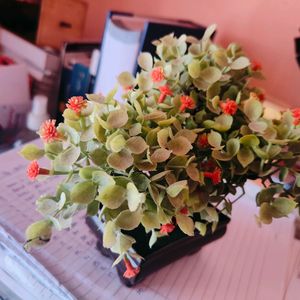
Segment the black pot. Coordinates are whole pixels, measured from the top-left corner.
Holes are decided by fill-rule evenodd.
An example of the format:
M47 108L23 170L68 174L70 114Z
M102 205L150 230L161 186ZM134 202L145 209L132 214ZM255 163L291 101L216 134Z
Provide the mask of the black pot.
M152 248L148 246L151 233L146 234L144 227L140 225L139 227L131 231L123 231L125 234L130 235L135 238L136 242L133 247L136 252L144 258L139 264L140 270L139 274L135 277L130 279L122 277L126 269L124 263L121 262L116 266L118 274L121 280L125 285L130 287L135 285L145 279L150 274L175 261L187 255L191 255L199 251L203 246L220 238L226 233L227 225L230 220L227 216L220 214L219 217L219 222L216 230L212 233L211 227L207 225L207 232L205 236L201 236L198 232L195 231L195 236L190 237L186 235L176 226L173 232L167 236L159 238ZM114 261L118 255L110 251L110 249L104 248L102 242L102 236L101 223L97 217L87 217L86 222L98 238L97 247L104 256L109 257Z

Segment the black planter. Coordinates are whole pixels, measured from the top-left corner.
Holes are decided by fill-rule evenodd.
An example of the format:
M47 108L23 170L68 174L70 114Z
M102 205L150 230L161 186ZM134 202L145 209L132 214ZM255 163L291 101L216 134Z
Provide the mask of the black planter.
M173 262L187 255L191 255L199 251L203 246L220 238L226 233L227 225L230 219L221 213L217 229L212 233L210 225L208 226L206 235L204 237L196 232L194 237L187 236L176 226L173 232L166 236L158 239L151 249L148 245L149 242L150 233L146 234L144 229L141 225L133 231L122 231L126 234L130 235L135 238L136 242L133 247L136 252L144 258L139 264L140 270L139 274L136 277L128 279L123 277L126 268L123 262L120 263L116 266L118 274L121 280L125 285L130 287L135 285L145 279L148 275ZM102 233L100 221L97 217L87 217L86 222L98 238L97 247L103 255L109 257L114 261L118 256L109 249L103 247L102 240Z

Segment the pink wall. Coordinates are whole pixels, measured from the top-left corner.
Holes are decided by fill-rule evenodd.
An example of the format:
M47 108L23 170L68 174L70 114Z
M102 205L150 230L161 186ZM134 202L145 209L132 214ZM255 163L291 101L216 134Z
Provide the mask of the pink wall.
M230 42L234 41L242 45L249 57L261 63L267 80L259 83L265 90L268 98L276 102L291 106L300 106L300 69L297 65L295 58L294 43L293 39L300 35L299 31L300 23L300 0L251 0L247 1L237 0L205 0L133 0L86 0L90 4L86 26L85 34L87 38L100 38L102 34L106 11L110 9L132 12L143 15L162 16L173 18L189 19L204 25L218 23L218 32L215 41L225 46Z

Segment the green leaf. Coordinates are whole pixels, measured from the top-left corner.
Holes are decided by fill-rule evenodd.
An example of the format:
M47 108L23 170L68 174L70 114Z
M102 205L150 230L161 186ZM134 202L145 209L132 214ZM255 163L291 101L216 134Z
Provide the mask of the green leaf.
M181 231L190 236L194 236L194 224L193 220L189 217L185 215L181 214L177 214L176 217L176 221L178 225L181 230Z
M63 123L60 123L57 128L57 132L64 136L68 137L68 138L72 144L77 145L78 145L80 141L80 137L78 132L73 128Z
M219 217L218 213L216 209L212 207L206 207L205 210L208 216L206 219L207 221L212 222L217 222L219 221Z
M223 68L224 66L225 68L228 64L228 60L226 54L226 53L223 49L219 49L213 53L213 58L218 65Z
M195 228L199 231L200 235L205 236L207 229L207 225L206 223L196 222L195 223Z
M256 135L252 134L248 134L250 135L246 135L240 138L240 143L245 146L248 147L255 147L259 146L260 142L259 138Z
M157 239L157 233L154 231L156 230L152 230L151 235L149 242L149 247L152 248L152 246L156 243Z
M250 121L254 121L258 120L261 116L263 112L263 107L260 101L254 98L250 98L250 99L244 102L244 112L246 115L250 120Z
M119 152L125 147L126 143L126 141L122 134L119 134L115 136L110 140L109 145L112 152Z
M135 240L134 238L128 235L122 234L122 233L118 235L119 251L122 254L127 253L128 251L136 241Z
M80 119L80 115L75 112L72 110L68 108L64 110L63 115L63 116L65 120L67 119L73 121L78 121Z
M166 191L169 196L174 197L178 196L178 195L182 190L187 188L187 180L182 180L174 183L167 187Z
M108 156L107 161L108 164L113 168L119 170L125 170L133 164L133 158L129 152L125 149L124 149L117 153L112 153Z
M273 217L277 218L278 217L282 217L286 216L292 212L296 207L297 203L291 199L286 197L279 197L275 199L275 200L272 204L272 209L273 207L276 211L276 214L273 213Z
M95 149L89 153L89 156L93 163L97 165L98 166L104 166L102 165L106 164L107 156L107 154L105 150L101 148L97 148Z
M265 202L263 202L260 207L259 214L259 218L261 222L265 224L269 224L272 223L272 208L269 203Z
M122 72L118 77L117 79L119 83L123 88L127 88L133 86L135 82L135 80L131 73L127 72Z
M131 125L129 129L129 135L131 136L135 136L141 133L141 131L142 127L140 123L135 123Z
M44 148L46 153L50 153L56 155L62 152L63 150L63 143L60 141L53 141L55 142L47 143L45 144Z
M129 138L126 142L126 148L131 152L135 154L140 154L144 152L148 147L147 143L145 141L142 137L138 136L136 136Z
M151 182L146 175L143 174L138 172L135 172L130 175L130 178L133 182L137 188L140 192L144 192L146 191L148 187L150 182Z
M146 197L145 193L140 193L134 184L130 182L130 183L127 184L127 193L126 195L128 203L128 207L131 212L136 211L138 208L140 204L145 202Z
M220 80L221 76L222 76L222 72L216 67L208 67L201 71L200 76L205 82L211 85L212 84L213 84L219 80Z
M82 142L87 142L91 140L95 137L95 133L94 132L93 126L91 126L89 127L81 133L80 140Z
M68 166L71 166L76 162L80 155L80 148L76 146L72 145L71 146L58 155L56 159L57 164Z
M170 156L170 154L173 152L171 151L163 148L159 148L158 150L157 148L151 156L151 161L155 163L158 163L167 161Z
M50 241L50 240L52 233L52 229L51 222L48 220L41 220L32 224L27 228L25 233L26 239L26 244L25 246L28 250L32 247L38 247L43 245Z
M260 133L264 133L267 128L268 128L268 124L264 121L254 121L248 124L249 127L252 131Z
M104 143L106 141L106 137L105 135L106 131L104 127L100 124L100 118L94 118L94 122L93 127L94 133L96 137L99 142Z
M245 147L240 149L237 155L237 158L238 160L244 168L245 168L254 161L255 157L251 149Z
M102 204L111 209L115 209L119 208L126 198L126 189L120 186L116 185L107 185L109 186L104 186L100 191L98 196L97 196L96 200L100 201Z
M44 156L44 150L38 148L36 145L32 144L28 144L24 146L20 152L21 156L22 156L26 159L31 161L33 160L37 160Z
M93 202L92 200L92 202L88 204L87 211L87 215L92 216L98 215L97 214L99 210L99 203L100 205L99 201L94 200Z
M72 189L70 194L70 198L73 203L84 204L88 204L94 200L97 192L97 186L91 181L83 181L85 182L80 182L74 185Z
M141 222L143 226L144 226L147 231L153 229L158 229L160 228L160 224L159 219L157 213L146 211L148 212L144 212Z
M280 170L279 177L280 181L285 181L289 173L289 169L286 167L282 167Z
M138 76L138 85L141 90L145 92L150 91L153 85L153 83L151 79L149 74L147 73L140 73Z
M111 248L114 244L115 246L116 240L117 242L116 237L117 229L114 222L113 221L109 221L105 224L103 234L103 246L106 248Z
M101 170L100 170L93 172L92 177L93 182L97 183L100 186L104 187L110 185L114 185L115 183L115 182L114 178L105 172Z
M142 215L141 210L138 210L134 212L130 212L129 210L123 210L118 216L115 221L115 224L122 229L127 230L132 230L136 228L140 223L142 219Z
M89 180L92 179L93 175L93 172L98 171L99 171L99 169L95 167L89 166L85 167L84 167L79 170L79 176L83 179Z
M248 58L243 56L242 56L238 58L231 63L230 66L232 70L240 70L245 68L249 66L250 64L250 62Z
M275 184L277 185L272 185L269 187L263 189L258 193L256 197L256 201L258 206L262 204L264 202L272 202L275 194L280 193L282 190L282 186L279 184Z
M192 148L191 142L186 138L182 136L177 136L179 137L176 137L167 143L167 146L169 150L171 150L174 155L178 156L182 156L188 153Z
M128 120L128 115L126 110L122 109L118 109L109 113L107 120L107 123L110 128L120 128L126 125L126 124Z
M158 180L164 177L171 172L171 170L167 170L156 174L150 178L150 181L153 182Z
M235 138L232 138L228 140L226 144L226 149L227 151L232 157L236 155L238 152L240 148L240 143L239 139Z
M222 138L221 134L217 132L212 130L208 135L207 137L208 139L208 143L213 147L216 149L220 149L221 144L222 140Z
M231 115L225 114L223 114L215 118L215 123L213 124L213 128L218 131L222 132L226 132L227 131L231 128L233 121L233 117Z
M188 66L188 72L190 76L194 79L198 79L196 78L200 77L201 70L200 63L198 60L194 59Z
M146 71L150 71L152 69L153 63L153 59L151 54L147 52L143 52L141 53L140 53L137 60L138 60L138 64L142 69Z

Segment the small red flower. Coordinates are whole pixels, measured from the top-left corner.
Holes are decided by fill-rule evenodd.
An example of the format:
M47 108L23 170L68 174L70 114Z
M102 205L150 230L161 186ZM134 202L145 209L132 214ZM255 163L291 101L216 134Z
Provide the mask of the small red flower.
M213 184L217 184L221 182L222 180L222 176L221 178L222 172L220 168L216 168L213 172L204 172L204 176L211 179L213 183Z
M159 89L161 93L158 100L158 103L161 103L165 100L166 96L172 96L173 94L172 90L166 85L159 87Z
M160 232L162 234L167 234L167 236L169 232L170 234L175 228L176 227L172 224L171 223L167 224L161 225Z
M84 97L80 96L75 96L77 97L72 97L68 100L68 104L66 104L67 108L71 109L72 110L76 113L79 114L83 108L85 108L87 105L87 101L82 98Z
M296 126L300 124L300 108L297 108L293 110L292 111L294 119L294 125L296 125Z
M224 113L230 115L234 115L236 112L238 108L238 106L236 102L235 101L228 98L227 97L226 102L221 102L220 105L223 112Z
M60 138L56 128L55 125L55 120L53 120L49 119L49 120L43 122L39 130L39 134L40 136L46 143L51 142Z
M260 71L262 68L261 64L259 62L255 61L254 60L251 64L252 70L255 71Z
M182 112L186 109L194 109L196 106L195 102L194 102L193 98L189 97L191 96L182 95L180 99L181 103L180 110Z
M151 72L151 77L153 82L160 82L165 79L163 69L162 67L158 67L154 68Z
M125 264L126 270L123 274L123 277L127 278L131 278L136 276L140 271L140 268L138 267L134 268L130 262L127 258L124 258L124 262Z
M207 134L204 133L204 134L199 135L198 139L197 144L199 148L205 148L209 145L208 141Z
M27 175L30 180L34 180L38 175L47 175L49 174L49 170L45 169L39 167L39 165L36 160L33 160L28 166L27 171Z
M188 215L189 212L187 207L183 207L180 211L181 214Z
M132 84L131 86L127 86L123 88L125 92L128 92L132 90L133 88Z
M258 97L260 101L264 101L265 99L265 95L262 93L258 94L257 97Z

